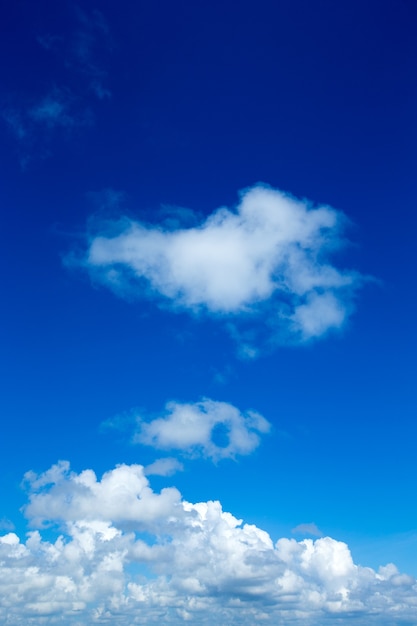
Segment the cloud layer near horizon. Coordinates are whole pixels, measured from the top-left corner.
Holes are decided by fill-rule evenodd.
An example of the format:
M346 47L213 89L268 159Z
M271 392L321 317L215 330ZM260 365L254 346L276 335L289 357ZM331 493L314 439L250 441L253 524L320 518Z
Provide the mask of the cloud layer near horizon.
M24 543L13 531L0 536L0 619L3 624L64 624L71 626L94 623L141 624L222 623L252 626L254 622L270 620L275 624L320 625L327 619L332 623L394 625L413 623L417 604L417 586L414 578L399 573L392 564L377 571L354 564L347 544L328 537L301 540L282 538L274 543L268 533L223 511L220 502L188 503L174 487L154 493L140 465L122 465L104 474L100 481L91 469L78 474L70 471L69 463L61 462L40 476L30 472L25 476L30 498L24 512L32 527L52 526L60 532L56 540L42 539L42 530L32 530Z
M275 342L278 336L304 341L322 336L331 329L341 328L352 307L352 293L362 280L358 273L340 270L329 263L328 255L343 244L340 233L345 216L328 206L314 208L306 201L298 200L282 192L263 185L258 185L244 191L236 209L220 208L212 214L198 227L167 229L126 219L105 227L89 240L88 252L82 262L94 278L124 297L142 297L157 296L173 307L192 312L201 312L233 320L243 316L254 322L258 315L266 319Z

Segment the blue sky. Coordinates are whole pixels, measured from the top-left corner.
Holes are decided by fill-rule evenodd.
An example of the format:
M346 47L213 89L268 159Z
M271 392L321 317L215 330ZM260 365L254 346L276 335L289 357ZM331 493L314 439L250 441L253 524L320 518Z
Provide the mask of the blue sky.
M417 128L415 7L411 0L210 2L63 2L18 0L4 11L1 27L0 145L3 273L0 474L1 621L6 624L99 624L208 623L215 617L220 624L381 624L414 625L417 596L416 420L415 261Z

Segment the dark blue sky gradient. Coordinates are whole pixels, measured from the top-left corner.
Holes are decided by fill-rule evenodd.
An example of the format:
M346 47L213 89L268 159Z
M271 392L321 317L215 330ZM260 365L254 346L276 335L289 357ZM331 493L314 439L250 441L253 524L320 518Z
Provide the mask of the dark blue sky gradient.
M101 430L100 423L137 407L156 414L169 399L193 402L204 395L260 411L274 426L252 457L213 466L199 460L169 480L190 500L220 499L225 509L276 534L313 520L324 532L349 541L354 555L373 566L391 560L416 575L415 560L391 538L401 533L416 534L416 321L417 83L416 5L410 1L261 0L256 2L81 1L80 6L48 0L15 0L3 12L0 36L1 111L18 113L27 133L20 140L5 119L0 127L0 203L3 208L2 250L1 401L3 432L0 443L2 515L21 525L19 510L25 499L18 486L25 470L43 471L59 459L68 458L76 471L93 466L98 474L121 462L152 462L152 450L128 444L128 434ZM221 205L234 206L239 191L259 181L345 212L351 222L346 235L352 243L336 255L338 264L374 277L357 296L356 311L342 332L306 346L281 348L254 361L237 360L234 342L216 321L162 311L151 301L126 302L91 284L87 276L65 266L64 258L82 245L88 219L123 213L156 222L161 205L181 206L206 215ZM52 90L64 97L73 123L48 128L29 120L27 111ZM101 206L99 193L108 188L124 192L120 208ZM74 52L81 31L86 39L89 57L82 64ZM94 93L94 79L110 95ZM370 543L382 540L372 553Z

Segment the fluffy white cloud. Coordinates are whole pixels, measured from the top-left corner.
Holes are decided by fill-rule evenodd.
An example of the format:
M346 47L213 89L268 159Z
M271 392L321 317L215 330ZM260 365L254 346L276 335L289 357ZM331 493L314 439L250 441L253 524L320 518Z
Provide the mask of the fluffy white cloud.
M135 441L149 445L159 449L169 450L173 449L185 451L194 456L200 455L215 460L249 454L258 446L260 441L259 434L269 432L270 425L264 417L253 411L248 411L243 414L232 404L205 399L199 402L182 404L175 402L171 402L166 405L166 414L149 422L138 420L138 431L135 436Z
M12 531L0 537L0 620L2 624L64 624L70 626L110 623L120 626L161 623L174 624L190 623L250 626L259 621L280 625L320 626L324 623L397 626L415 623L417 604L417 582L412 577L399 573L393 564L375 570L354 564L347 545L329 537L299 541L283 538L274 543L268 533L253 525L245 524L223 510L219 502L188 503L177 496L165 501L164 506L152 507L144 516L142 504L146 488L150 501L164 497L152 491L140 465L122 466L106 473L99 482L91 470L78 474L70 472L68 464L62 463L40 476L29 474L30 502L25 512L33 526L43 520L59 525L62 534L54 540L44 540L38 530L31 531L24 542ZM92 504L86 505L87 494Z
M257 315L266 316L273 335L288 334L301 341L321 336L330 329L341 327L350 312L352 291L362 281L358 273L338 270L328 262L329 253L343 244L340 233L344 219L341 213L327 206L315 208L280 191L259 185L241 193L241 201L234 211L224 208L218 209L198 227L166 229L129 220L117 224L91 239L84 263L94 277L122 295L159 295L176 307L234 318L243 316L255 320Z
M115 469L104 474L100 482L92 470L86 470L78 474L70 473L68 462L60 462L39 477L30 472L24 476L30 486L31 492L25 514L38 525L51 519L64 521L77 520L133 521L145 525L149 523L154 524L159 519L165 519L180 500L180 493L174 488L163 489L159 495L152 491L145 476L144 469L141 465L120 465Z

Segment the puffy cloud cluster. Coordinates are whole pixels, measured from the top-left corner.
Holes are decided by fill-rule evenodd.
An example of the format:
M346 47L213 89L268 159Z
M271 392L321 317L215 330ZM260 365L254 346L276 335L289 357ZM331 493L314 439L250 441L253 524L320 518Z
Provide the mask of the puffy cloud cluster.
M154 524L155 519L165 519L180 501L180 493L174 488L163 489L159 495L153 492L144 473L144 468L139 465L120 465L115 469L104 474L100 482L92 470L86 470L77 475L69 472L69 462L60 462L39 477L30 472L24 476L30 486L31 492L26 510L27 516L38 526L51 519L64 521L79 520L111 520L115 522L131 522L143 524Z
M243 316L253 321L260 315L266 319L274 337L285 335L303 341L318 337L343 325L351 309L351 295L362 279L357 273L339 270L328 262L329 253L342 246L340 231L344 219L341 213L327 206L312 208L308 202L298 200L278 190L259 185L245 191L235 211L220 207L198 227L167 229L128 220L113 225L109 232L92 237L84 263L94 277L122 296L158 295L176 307L196 312L202 311L232 319Z
M205 399L196 403L185 403L169 402L166 407L166 414L149 422L138 420L139 429L135 436L135 441L149 445L158 449L171 450L180 450L195 456L200 455L215 461L224 458L233 458L237 455L245 455L250 453L258 446L260 441L259 434L268 432L270 428L269 422L257 412L249 411L243 414L235 407L228 403L215 401L210 399Z
M399 573L393 565L374 570L356 565L346 544L327 537L299 541L283 538L274 543L268 533L223 511L219 502L190 503L182 500L177 490L165 490L158 494L152 491L141 466L119 466L98 480L90 469L79 474L70 472L68 464L60 463L41 476L27 475L31 498L25 512L33 526L45 521L59 526L61 533L55 540L43 540L39 530L31 531L24 543L12 531L0 537L0 620L2 624L65 624L69 626L108 623L124 626L159 623L237 624L250 626L259 621L281 625L318 626L324 623L397 626L414 623L417 606L417 585L415 579Z

